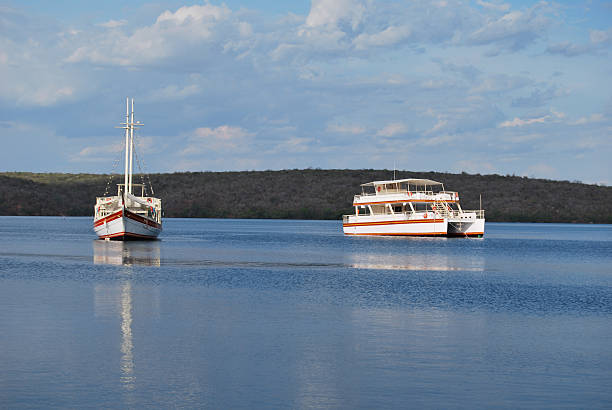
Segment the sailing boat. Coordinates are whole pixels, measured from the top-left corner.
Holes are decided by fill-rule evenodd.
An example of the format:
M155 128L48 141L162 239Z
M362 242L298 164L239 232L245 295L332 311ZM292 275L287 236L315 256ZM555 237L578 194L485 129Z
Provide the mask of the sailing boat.
M96 197L94 220L94 230L100 239L111 240L148 239L156 239L162 230L162 208L160 199L150 196L145 196L145 185L133 183L134 128L143 124L139 122L134 122L134 99L131 100L131 113L130 110L130 100L126 98L126 120L119 128L125 129L125 161L124 184L117 184L117 196ZM133 193L138 189L140 196Z

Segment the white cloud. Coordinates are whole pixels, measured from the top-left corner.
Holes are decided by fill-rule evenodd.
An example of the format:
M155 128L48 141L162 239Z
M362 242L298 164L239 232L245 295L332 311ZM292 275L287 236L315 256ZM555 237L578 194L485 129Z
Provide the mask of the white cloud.
M502 128L507 127L518 127L526 125L529 125L537 123L544 123L551 117L547 115L547 116L540 117L523 120L517 117L512 120L504 121L498 126Z
M600 150L606 146L612 145L612 140L609 135L602 135L581 137L580 139L576 141L576 145L579 149L596 150Z
M86 62L115 65L128 66L133 65L137 66L155 63L179 55L187 55L197 47L215 40L223 42L231 39L226 37L214 37L227 30L237 36L248 32L247 28L238 22L234 26L222 27L219 26L231 18L231 10L224 5L216 6L207 4L181 7L174 12L166 11L159 15L154 24L136 29L131 34L117 30L110 33L105 33L91 36L85 39L85 44L80 46L65 60L70 63Z
M430 121L426 121L425 128L421 133L428 136L449 134L450 135L460 135L473 132L482 132L487 129L495 127L504 116L495 104L490 104L488 98L478 98L474 99L469 96L466 97L462 92L461 98L446 101L444 105L439 104L437 109L428 108L421 114L430 117L434 117L438 120L433 126L429 126Z
M107 28L111 28L111 29L123 26L127 24L127 20L110 20L108 21L103 23L99 23L98 26Z
M512 135L504 137L504 141L508 141L517 144L522 144L528 142L532 142L537 140L541 140L545 139L545 134L541 133L521 133L517 135Z
M111 136L104 136L102 137L96 137L88 138L87 141L92 140L99 141L94 145L88 145L83 147L77 152L70 153L69 160L74 163L101 163L105 164L103 169L108 172L113 164L113 160L116 166L122 167L123 161L124 141L123 137ZM145 164L139 164L143 159L143 154L157 153L159 145L154 137L135 136L135 165L136 169ZM79 144L73 142L71 145L76 148Z
M600 30L591 30L590 35L590 40L593 44L598 45L610 45L612 42L612 29L610 29L606 31Z
M546 51L551 54L559 54L568 57L574 57L586 54L595 54L609 47L612 43L612 29L608 29L607 31L597 30L591 30L589 37L590 42L586 43L578 44L567 41L562 42L550 45L547 47Z
M271 52L275 59L293 57L299 62L315 58L325 59L330 57L337 58L345 54L360 56L367 50L404 46L419 49L427 44L459 43L472 31L483 24L483 18L471 8L456 0L433 2L390 2L366 0L314 0L305 22L296 30L290 30L282 33L282 43L274 46Z
M558 177L558 173L557 169L545 163L539 163L531 166L526 169L522 174L532 177L547 178L553 178Z
M76 155L77 158L81 158L98 156L102 154L113 154L122 151L124 144L118 142L118 143L90 146L85 147L79 151ZM99 138L99 140L110 140L106 137L104 138Z
M538 107L544 105L550 101L550 100L565 96L569 94L569 91L565 89L560 89L555 86L548 86L546 89L536 88L531 91L530 95L523 97L513 98L511 106L516 107Z
M433 134L443 129L448 123L448 121L449 120L440 118L436 124L429 130L424 133L427 135Z
M515 127L520 127L540 123L545 123L557 119L565 118L565 114L563 113L553 111L549 114L544 116L531 118L527 119L521 119L516 117L512 120L508 120L501 123L499 125L500 128Z
M483 7L483 8L492 10L505 12L509 10L510 8L510 4L505 3L493 2L486 2L482 0L477 0L477 4Z
M567 57L572 57L588 53L593 49L589 46L585 45L577 45L566 41L566 42L557 43L547 47L546 51L551 54L559 54L563 55Z
M204 127L198 128L189 136L189 142L186 148L181 151L181 155L188 155L201 154L208 151L227 151L231 150L236 151L244 151L249 149L249 137L255 135L238 126L223 125L215 128Z
M225 125L212 129L207 127L203 127L196 129L194 133L194 137L202 139L206 139L211 138L219 140L228 141L232 141L241 138L250 134L246 131L240 127L228 126L229 125Z
M62 40L65 33L50 32L48 27L38 27L24 16L17 13L6 12L0 8L0 19L3 33L0 38L0 102L10 105L25 107L48 107L64 102L71 101L78 97L79 89L87 88L73 70L58 63L57 58L63 51L58 45L58 41Z
M567 123L570 125L582 125L592 123L601 122L605 120L605 118L603 114L599 113L595 113L587 117L582 117L575 121L569 122Z
M390 137L407 132L408 129L407 129L406 125L400 122L395 122L397 123L391 123L387 125L376 133L377 136Z
M67 85L63 86L61 85L51 84L52 80L45 84L41 84L39 88L33 90L27 95L22 95L17 98L17 103L20 104L29 105L48 106L56 104L57 102L66 100L73 96L75 91L74 87Z
M346 21L354 31L361 22L366 11L365 7L360 1L352 0L312 0L309 14L304 25L311 28L324 26L331 27L335 27L340 23Z
M567 9L557 8L558 15L542 4L516 10L498 0L458 1L314 0L309 13L274 16L264 10L230 9L220 1L166 10L148 5L144 14L117 13L97 26L98 21L61 23L36 20L29 16L6 17L0 12L3 28L0 44L0 106L10 118L31 118L61 150L54 150L41 139L24 140L1 134L26 153L32 141L52 153L57 167L74 166L89 172L106 154L93 137L106 134L116 122L117 101L126 93L144 103L139 110L148 130L167 137L148 147L147 163L162 171L179 163L187 169L222 169L318 166L376 167L389 165L390 154L413 159L414 169L430 169L425 152L434 146L443 163L452 166L459 152L462 158L485 158L498 165L502 154L518 158L514 163L506 162L505 172L516 173L538 157L559 156L558 163L569 159L564 147L579 148L574 140L584 141L583 163L602 163L610 157L610 107L601 106L610 99L605 86L611 31L585 29L589 22L574 24ZM575 50L576 58L559 68L559 59L532 46L545 39L573 39L584 36L588 59ZM363 135L373 135L378 143L367 153L356 144L343 144ZM569 115L543 111L553 103ZM598 166L596 174L605 174L607 164ZM43 154L32 162L43 163ZM562 69L563 77L551 74ZM76 117L82 126L72 126ZM10 156L20 157L15 148ZM338 157L340 146L346 155Z
M545 3L538 3L538 4L524 11L511 11L496 19L492 19L469 35L468 40L470 44L479 45L493 44L507 51L515 52L526 47L542 36L550 23L550 21L545 14L549 6ZM496 54L500 51L494 51L492 55Z
M492 74L481 80L473 87L468 91L473 94L480 93L496 93L516 90L522 88L531 84L531 80L524 76L501 74Z
M422 138L417 141L417 145L424 146L435 146L443 144L447 144L455 141L457 137L452 135L441 135L437 136L429 136Z
M172 25L180 26L186 23L190 24L194 22L211 21L217 21L227 18L232 12L224 5L220 6L216 6L209 4L204 4L202 5L186 6L179 8L175 13L168 10L162 13L156 20L156 24L162 24L168 22L172 23Z
M466 160L458 160L455 165L455 172L464 172L476 174L477 173L485 174L489 174L494 172L498 169L491 163L486 161Z
M198 94L203 91L199 84L190 84L182 87L175 85L169 85L152 91L148 96L143 99L146 101L165 101L180 100Z
M378 47L392 45L400 42L410 36L412 32L411 28L407 26L390 26L380 32L372 34L363 33L355 38L354 43L357 50L364 50L373 47Z
M68 79L60 68L52 65L46 66L44 60L40 61L36 58L26 57L19 52L12 54L9 58L11 63L0 66L0 75L2 79L0 83L0 99L18 106L51 106L61 102L72 100L76 93L76 87L80 82L78 78Z
M361 126L357 125L347 125L331 124L327 126L327 131L332 133L349 134L355 135L365 133L365 128Z
M17 121L0 121L0 140L3 144L0 154L0 163L3 170L39 172L61 171L65 173L69 169L74 172L69 166L70 157L81 148L64 135L59 135L52 127L31 122Z
M283 141L275 147L274 152L278 152L280 153L284 152L295 153L300 153L309 152L311 143L315 140L313 138L301 137L297 137L293 136Z

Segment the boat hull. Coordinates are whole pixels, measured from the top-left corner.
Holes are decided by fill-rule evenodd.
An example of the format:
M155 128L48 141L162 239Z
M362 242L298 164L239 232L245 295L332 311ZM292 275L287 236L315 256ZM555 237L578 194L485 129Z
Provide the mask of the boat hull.
M370 235L393 236L447 236L447 221L442 218L427 218L411 219L401 218L381 220L377 218L363 217L349 217L348 221L343 223L343 230L346 235Z
M121 210L98 220L94 221L94 231L100 239L121 240L149 240L156 239L162 230L161 225L154 221L136 214L127 210Z
M468 221L464 220L458 221L452 219L442 218L423 218L417 219L395 218L387 218L383 219L374 217L361 216L349 216L347 221L343 222L343 232L347 235L412 236L431 236L454 237L482 237L484 234L484 219L472 219Z

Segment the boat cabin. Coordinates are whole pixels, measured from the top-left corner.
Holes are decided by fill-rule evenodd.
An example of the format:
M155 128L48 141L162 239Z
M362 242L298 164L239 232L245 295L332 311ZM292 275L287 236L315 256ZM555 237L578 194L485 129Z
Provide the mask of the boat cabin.
M374 181L367 183L361 185L363 195L381 195L398 193L415 192L434 194L434 187L436 191L444 191L444 185L439 182L427 179L402 179L400 180ZM367 192L367 188L373 188L373 191Z
M410 214L430 212L447 215L454 212L460 211L459 198L458 193L453 191L445 191L443 183L427 179L402 179L398 180L376 181L362 184L362 194L354 196L355 215Z

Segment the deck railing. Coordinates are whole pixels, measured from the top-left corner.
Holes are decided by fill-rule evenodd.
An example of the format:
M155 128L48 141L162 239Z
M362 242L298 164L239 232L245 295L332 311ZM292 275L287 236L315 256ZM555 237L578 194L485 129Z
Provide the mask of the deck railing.
M405 193L409 192L405 189L395 189L391 190L381 190L380 192L376 193L377 192L371 193L364 193L355 195L355 197L365 197L374 196L382 194L398 194ZM417 194L434 195L434 191L412 191L413 190L410 191L412 195Z
M455 210L448 210L444 209L435 211L436 215L446 218L459 218L466 214L473 213L476 215L476 219L484 219L485 210L465 210L461 211ZM409 216L418 213L427 213L431 214L435 212L431 210L425 211L418 211L414 213L409 210L403 212L397 212L394 214L389 213L379 214L366 214L368 215L361 214L358 216L371 216L392 215L396 215L403 214ZM343 215L343 223L348 223L350 217L357 216L354 214Z
M463 211L466 212L475 212L478 219L482 219L484 218L485 210L474 210L470 211Z

